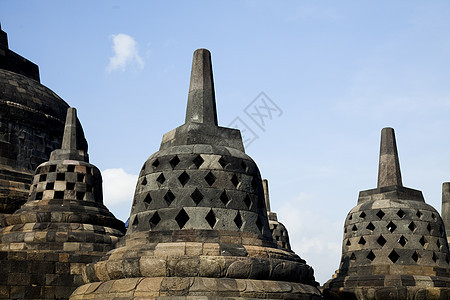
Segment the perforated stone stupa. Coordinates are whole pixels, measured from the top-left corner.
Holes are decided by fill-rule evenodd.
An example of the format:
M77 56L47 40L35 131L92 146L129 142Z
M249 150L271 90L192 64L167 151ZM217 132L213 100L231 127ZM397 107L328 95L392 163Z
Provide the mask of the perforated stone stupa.
M239 130L218 127L210 53L207 49L198 49L194 54L185 124L164 135L160 149L145 162L139 175L127 233L119 242L117 248L111 251L95 264L89 264L86 269L86 279L88 283L80 287L72 294L71 299L187 299L224 299L230 297L242 299L256 298L273 299L317 299L321 298L315 282L312 269L298 256L277 246L270 232L260 174L254 161L245 153Z
M278 221L277 214L271 211L270 204L269 191L268 184L268 180L263 179L262 184L263 184L263 188L265 200L269 222L269 227L272 234L273 239L277 242L278 246L286 250L291 251L291 247L290 245L288 232L286 228L283 224Z
M49 161L41 164L36 170L28 201L16 212L1 219L0 238L0 299L67 299L76 287L82 284L82 269L85 264L98 260L102 255L113 248L119 237L124 234L124 224L113 216L103 204L102 193L102 178L99 170L89 162L85 146L79 147L77 134L78 130L76 112L75 108L68 108L62 148L52 152Z
M331 280L324 285L324 296L328 299L450 299L449 261L448 246L443 222L438 212L432 206L425 204L421 191L403 187L394 132L393 128L383 128L381 136L380 158L377 188L360 192L357 206L350 211L345 221L341 263L339 269Z

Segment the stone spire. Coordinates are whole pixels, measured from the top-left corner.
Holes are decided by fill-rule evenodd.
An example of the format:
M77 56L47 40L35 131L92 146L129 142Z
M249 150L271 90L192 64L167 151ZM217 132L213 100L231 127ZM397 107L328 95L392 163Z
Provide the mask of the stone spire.
M207 49L199 49L194 52L193 58L191 75L186 116L186 123L191 122L218 126L213 78L211 55Z
M442 186L442 211L441 211L447 234L447 240L450 240L449 234L450 232L450 182L444 182Z
M271 211L270 206L269 192L268 181L267 179L263 179L262 184L263 182L263 187L265 203L266 205L267 211Z
M1 27L1 23L0 26L0 47L3 47L8 48L8 44L7 33L2 30Z
M89 159L87 151L87 144L85 141L83 146L81 144L82 142L80 138L81 134L81 126L78 121L77 117L77 113L75 108L68 108L67 112L63 138L61 149L54 150L51 154L50 160L59 160L68 159L89 162Z
M436 210L425 202L421 191L402 186L394 133L393 128L384 128L382 132L380 158L379 180L377 188L359 192L358 204L349 212L345 221L341 263L338 271L324 286L324 295L326 299L417 299L421 294L427 299L450 299L450 277L448 244L443 221ZM448 187L444 183L443 212L447 207Z
M398 186L402 186L401 174L398 155L395 137L394 129L387 127L382 129L381 135L380 152L379 164L378 177L378 188L397 185Z
M262 181L257 165L244 151L239 130L217 126L210 54L206 49L200 49L195 52L189 93L186 123L164 135L160 150L150 156L141 169L136 188L126 235L119 242L117 248L106 254L99 262L86 266L87 284L78 288L71 296L72 300L92 298L101 299L125 298L129 299L178 298L233 299L265 298L320 299L320 293L316 286L312 268L293 252L281 247L274 241L267 215ZM118 291L113 287L123 287Z

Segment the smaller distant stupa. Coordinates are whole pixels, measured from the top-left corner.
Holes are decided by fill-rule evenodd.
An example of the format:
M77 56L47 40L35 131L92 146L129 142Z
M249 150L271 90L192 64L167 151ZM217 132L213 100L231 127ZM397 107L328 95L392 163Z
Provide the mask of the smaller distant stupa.
M324 285L324 295L326 299L450 299L449 250L443 222L438 212L425 202L421 191L403 187L394 132L393 128L383 128L381 136L381 141L378 180L378 188L360 192L357 206L350 211L345 221L341 263L339 269L331 280Z
M97 167L89 163L86 144L80 146L78 134L79 130L75 108L68 108L61 149L54 150L51 154L50 160L39 165L35 172L28 201L13 214L1 217L0 238L0 299L67 299L75 288L82 284L82 270L86 264L98 260L103 254L112 249L125 230L123 222L115 218L103 204L101 174Z

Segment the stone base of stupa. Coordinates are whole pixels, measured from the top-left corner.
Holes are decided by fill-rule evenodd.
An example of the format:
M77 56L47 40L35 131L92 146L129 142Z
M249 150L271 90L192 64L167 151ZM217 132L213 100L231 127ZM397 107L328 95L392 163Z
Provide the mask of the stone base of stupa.
M137 278L130 278L91 283L79 287L71 296L70 300L93 299L202 299L315 299L322 299L322 297L316 288L309 285L299 283L280 281L245 279L223 278L187 277L154 277L152 278L141 277Z
M385 275L367 275L359 274L356 276L338 276L330 280L324 285L323 292L325 299L334 299L345 300L349 299L368 300L391 299L395 300L444 299L450 299L450 277L441 276L437 276L433 267L428 268L424 268L422 275L409 275L407 270L403 273L399 274ZM435 275L424 275L431 272ZM439 275L445 275L445 270L441 269L444 273Z

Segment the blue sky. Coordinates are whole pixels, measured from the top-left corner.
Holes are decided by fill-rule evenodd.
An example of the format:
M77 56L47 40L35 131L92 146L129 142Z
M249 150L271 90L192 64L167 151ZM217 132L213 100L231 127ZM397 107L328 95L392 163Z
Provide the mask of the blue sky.
M90 160L103 171L105 203L121 220L128 217L137 175L146 158L158 150L163 134L184 122L192 54L196 48L208 48L212 54L219 124L227 127L237 116L259 136L245 151L258 163L263 177L269 180L272 209L288 228L294 250L314 267L317 279L322 283L330 278L339 264L345 215L356 204L358 191L376 187L380 131L385 126L395 127L404 185L423 191L427 203L440 210L442 181L450 181L449 131L450 125L450 3L446 1L266 1L24 1L0 0L0 23L8 35L10 48L40 66L41 82L77 109L89 144ZM262 91L282 110L266 123L263 131L243 111Z

